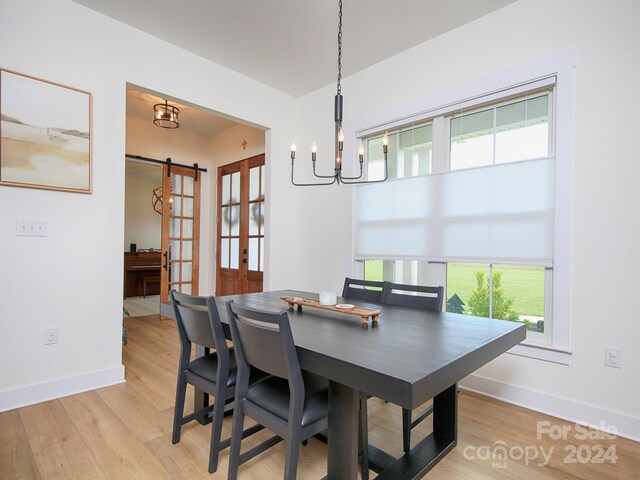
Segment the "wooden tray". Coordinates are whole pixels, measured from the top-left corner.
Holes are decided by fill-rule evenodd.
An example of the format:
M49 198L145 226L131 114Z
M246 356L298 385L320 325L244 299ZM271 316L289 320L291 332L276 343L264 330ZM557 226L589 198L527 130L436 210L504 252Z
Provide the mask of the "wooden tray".
M280 298L289 304L289 310L293 312L294 305L298 305L298 309L301 310L302 306L306 306L330 311L359 316L363 324L368 324L368 318L371 317L373 322L377 322L379 314L383 313L379 310L356 306L350 309L339 308L333 305L322 305L316 300L298 297L281 296Z

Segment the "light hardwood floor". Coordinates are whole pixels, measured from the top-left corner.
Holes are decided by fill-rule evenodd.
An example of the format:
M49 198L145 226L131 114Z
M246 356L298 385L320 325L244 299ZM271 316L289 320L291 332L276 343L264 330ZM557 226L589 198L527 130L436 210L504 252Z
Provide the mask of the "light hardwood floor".
M152 296L140 297L129 297L124 299L123 306L129 313L131 317L157 314L160 313L160 295L150 295Z
M211 476L207 472L210 427L192 423L184 427L181 442L171 445L171 426L178 353L178 345L174 322L158 315L126 318L129 342L123 349L123 362L126 367L126 383L14 410L0 414L0 479L106 479L226 479L228 449L221 452L219 471ZM482 396L462 392L459 398L459 438L457 447L425 477L434 480L464 479L477 480L504 479L640 479L640 444L622 438L581 440L573 424ZM369 405L369 429L371 442L397 455L401 454L400 407L371 398ZM284 443L280 444L240 467L240 479L278 479L283 475ZM301 448L298 479L321 479L326 473L326 445L312 438L308 445ZM570 428L567 439L554 441L546 434L538 439L536 433L537 422L546 422L551 425ZM506 447L508 454L505 460L485 459L486 454L499 453L499 446ZM432 426L427 419L413 434L414 440L429 432ZM243 442L243 450L268 436L264 431ZM617 459L596 464L601 451L615 452ZM229 436L231 418L224 420L223 437ZM548 463L542 459L541 448L549 458ZM567 463L573 459L579 463Z

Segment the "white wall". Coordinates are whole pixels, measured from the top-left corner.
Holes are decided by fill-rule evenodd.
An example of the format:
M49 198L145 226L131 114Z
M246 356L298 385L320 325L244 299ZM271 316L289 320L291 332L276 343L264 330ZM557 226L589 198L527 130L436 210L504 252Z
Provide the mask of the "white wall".
M126 176L125 202L124 252L129 252L131 242L135 243L138 249L161 249L161 238L162 216L153 209L152 198L153 190L162 185L161 167L157 167L157 179L130 175Z
M120 332L122 313L122 255L124 216L125 93L128 82L268 128L266 153L268 178L287 178L286 166L271 159L286 159L295 103L293 98L66 0L3 0L0 18L0 66L93 92L93 195L85 195L6 187L0 187L0 281L4 299L0 304L0 365L15 365L0 375L0 410L122 380ZM266 245L269 256L265 281L267 288L289 285L287 276L269 265L278 264L297 248L286 231L295 193L293 188L271 188L267 207L279 213L269 216L270 242ZM46 219L49 233L47 238L15 237L15 218ZM59 327L59 344L43 346L44 327ZM171 64L173 68L157 76L157 64Z
M161 160L171 158L173 162L189 165L197 163L202 167L207 167L211 160L210 137L187 131L181 128L175 129L165 129L155 126L152 122L133 117L126 116L126 153L130 155L138 155Z
M569 48L578 48L578 64L575 76L575 99L571 263L571 285L563 294L571 297L571 345L574 351L569 366L506 354L476 373L504 390L492 393L508 397L507 387L529 393L522 402L539 409L579 419L581 412L564 408L584 406L588 413L610 423L625 421L626 425L615 425L629 435L640 437L640 391L638 387L640 322L637 317L635 305L639 284L640 250L638 246L640 190L637 186L640 168L636 153L636 113L640 105L635 79L640 78L637 49L640 44L640 3L635 1L523 0L378 64L342 81L345 98L345 125L362 116L389 109L415 98L437 93ZM336 186L317 191L310 189L300 194L298 242L304 246L296 263L302 274L298 284L312 290L339 289L348 267L347 247L341 240L350 232L348 194ZM334 91L330 86L300 99L299 106L305 129L298 144L300 153L318 132L329 132L319 140L329 153L332 149L330 113ZM605 344L624 349L622 370L603 366Z

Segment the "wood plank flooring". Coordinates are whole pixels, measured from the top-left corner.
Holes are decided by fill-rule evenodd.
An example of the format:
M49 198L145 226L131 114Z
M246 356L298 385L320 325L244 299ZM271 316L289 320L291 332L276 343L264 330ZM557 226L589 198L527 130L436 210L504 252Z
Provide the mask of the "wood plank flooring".
M212 479L226 479L228 449L221 452L218 472L212 475L207 474L210 427L194 423L184 426L181 441L176 445L171 445L171 431L178 351L178 342L174 322L157 314L124 319L130 342L123 349L123 362L126 367L126 383L6 412L0 414L0 479ZM459 396L459 439L457 447L425 477L436 480L546 479L629 479L640 479L640 444L623 438L583 440L573 424L479 395L463 392ZM401 453L401 413L399 407L372 398L369 402L369 434L371 443L397 455ZM240 479L282 479L285 446L283 442L240 467ZM326 446L313 438L305 448L301 446L298 479L321 479L326 473ZM571 428L566 439L553 441L547 434L537 439L537 422ZM269 432L263 431L243 442L243 450L270 436ZM432 430L428 419L413 432L414 442ZM223 439L230 434L231 417L224 420ZM190 388L186 404L192 406L192 392ZM504 450L507 456L498 456Z
M150 315L160 313L160 295L150 295L145 297L128 297L123 300L123 306L129 313L131 317Z

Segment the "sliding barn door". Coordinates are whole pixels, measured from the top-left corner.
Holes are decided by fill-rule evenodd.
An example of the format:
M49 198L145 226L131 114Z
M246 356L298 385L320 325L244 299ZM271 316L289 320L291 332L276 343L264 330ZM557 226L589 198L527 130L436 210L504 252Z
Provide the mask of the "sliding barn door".
M163 170L163 204L162 229L161 302L167 302L170 291L174 289L179 292L198 295L199 264L200 186L201 172L197 172L191 169L164 165Z
M218 168L217 258L217 271L216 294L221 295L260 292L263 288L265 191L265 178L264 155L260 155Z

